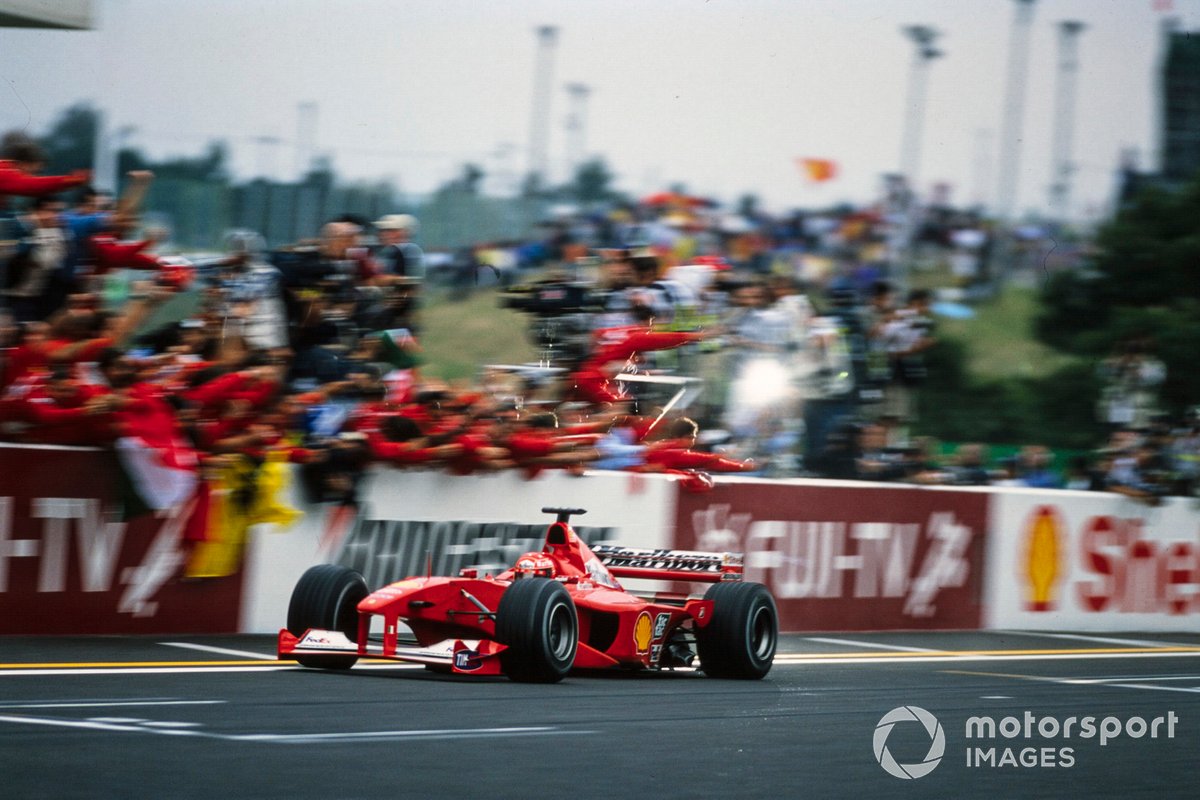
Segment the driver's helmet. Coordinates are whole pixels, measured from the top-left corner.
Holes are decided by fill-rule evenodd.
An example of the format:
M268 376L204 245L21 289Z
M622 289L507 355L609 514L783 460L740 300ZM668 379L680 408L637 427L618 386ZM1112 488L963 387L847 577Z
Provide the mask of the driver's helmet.
M541 577L550 578L554 576L554 562L549 556L541 552L532 552L522 555L516 562L513 572L513 581L531 577Z

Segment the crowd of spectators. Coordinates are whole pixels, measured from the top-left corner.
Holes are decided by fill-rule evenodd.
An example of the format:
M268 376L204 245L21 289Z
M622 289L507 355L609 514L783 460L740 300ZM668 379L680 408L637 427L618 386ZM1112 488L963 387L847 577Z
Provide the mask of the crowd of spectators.
M651 331L643 321L615 330L576 367L573 384L548 388L519 374L485 375L476 387L454 387L422 377L419 338L424 254L411 240L418 221L400 213L369 221L348 215L325 224L318 239L268 253L254 234L231 235L225 256L193 261L155 254L155 240L126 238L139 228L140 204L153 175L130 174L126 193L116 199L88 187L88 175L40 176L42 156L36 143L15 133L5 138L0 166L0 200L4 205L0 251L0 438L14 442L101 447L114 452L134 489L134 504L162 511L201 495L220 498L222 518L279 512L261 496L279 463L295 462L310 500L352 503L367 463L442 469L458 474L513 468L532 476L545 469L579 470L617 456L623 469L674 472L703 483L702 470L746 470L753 465L695 449L696 425L680 415L648 415L627 400L614 374L642 351L677 347L699 335Z
M1027 447L1007 462L990 464L984 445L968 444L946 459L931 441L910 437L925 371L924 354L938 342L928 291L898 292L887 271L898 247L935 241L958 260L954 273L969 283L981 275L987 227L969 214L931 214L915 232L883 202L877 209L773 219L721 214L699 199L667 193L610 214L556 222L535 242L481 245L463 259L473 280L484 262L510 284L505 303L527 314L543 357L536 367L485 369L473 386L452 386L422 376L420 339L426 256L412 240L418 220L404 213L369 221L349 214L325 224L316 240L269 252L253 233L232 234L224 256L192 261L156 255L154 239L131 239L152 174L131 174L119 199L89 188L87 175L42 176L38 144L11 133L0 146L0 279L0 436L9 441L106 447L117 453L150 508L165 508L199 492L219 493L246 513L259 503L275 464L294 462L310 500L353 504L364 467L373 462L466 474L507 468L534 476L545 470L619 469L676 473L700 491L713 471L962 485L990 484L1107 489L1146 499L1195 488L1198 434L1194 415L1185 428L1123 427L1093 461L1056 466L1045 447ZM545 277L522 288L510 276L533 264L552 267Z

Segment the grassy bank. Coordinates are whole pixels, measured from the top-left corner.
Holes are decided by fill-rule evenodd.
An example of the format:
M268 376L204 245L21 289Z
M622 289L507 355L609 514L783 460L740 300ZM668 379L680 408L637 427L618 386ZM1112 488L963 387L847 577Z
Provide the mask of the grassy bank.
M1033 327L1039 303L1036 291L1032 289L1010 287L990 301L976 307L976 316L970 319L943 319L938 322L938 335L964 343L967 354L967 370L972 376L983 379L1032 378L1048 374L1075 361L1073 357L1043 345L1034 338Z
M468 380L476 377L482 365L492 363L523 363L535 359L535 353L526 336L528 317L515 311L499 307L496 292L492 290L478 290L466 299L452 300L445 291L435 290L421 312L422 329L420 338L424 351L423 374L449 381Z

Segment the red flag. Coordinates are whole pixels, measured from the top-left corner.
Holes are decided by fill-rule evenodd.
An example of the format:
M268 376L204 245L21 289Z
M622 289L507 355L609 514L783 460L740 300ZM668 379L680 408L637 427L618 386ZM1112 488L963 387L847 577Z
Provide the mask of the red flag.
M797 158L796 162L803 175L810 181L816 183L825 182L834 179L837 175L837 163L831 159L809 158Z

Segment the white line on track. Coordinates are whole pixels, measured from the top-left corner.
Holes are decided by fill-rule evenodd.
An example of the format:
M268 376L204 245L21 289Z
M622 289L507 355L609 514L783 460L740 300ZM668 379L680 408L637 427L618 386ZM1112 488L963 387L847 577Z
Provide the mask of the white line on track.
M182 642L159 642L160 645L166 646L219 654L245 657L255 659L272 659L276 658L276 653L269 653L269 654L224 648L205 645Z
M802 654L779 654L774 659L775 666L813 665L828 664L870 666L874 664L1012 661L1120 659L1187 657L1200 658L1200 649L1191 646L1190 649L1163 651L1069 652L1028 652L1006 653L1002 651L982 652L929 651L930 655L880 654L859 654L811 656ZM0 679L17 676L33 676L182 674L295 671L306 671L306 668L287 662L264 664L165 667L55 667L0 670ZM353 670L423 670L422 664L368 663L356 666Z
M82 675L86 676L105 675L175 674L221 673L244 672L270 672L301 669L293 664L281 664L279 665L236 666L193 667L160 667L62 668L7 669L0 671L0 678L19 676L51 676Z
M886 644L856 640L837 638L805 637L809 641L821 643L844 645L875 650L890 650L904 652L923 652L932 653L945 651L936 649Z
M829 664L853 664L867 666L874 664L965 662L988 661L1018 661L1134 658L1200 657L1200 650L1180 652L1132 652L1067 654L1061 653L1039 654L983 654L971 653L923 656L885 655L867 658L859 656L831 657L807 657L800 655L790 655L776 656L774 663L779 666Z
M9 703L0 704L0 709L50 709L149 706L211 705L228 702L223 700L159 700L157 701L89 701L46 703L27 703L23 704Z
M487 738L494 737L540 735L572 735L594 733L590 731L566 731L553 727L512 727L505 728L376 731L325 733L239 735L231 738L241 741L258 741L284 743L293 743L363 741L398 739L402 740L425 739Z
M302 671L307 669L292 662L280 662L273 664L263 664L240 666L233 665L170 667L86 667L79 668L64 667L52 667L25 669L20 668L0 670L0 678L11 677L18 675L35 676L92 675L183 674L204 673ZM355 666L355 671L366 670L422 670L424 665L416 664L382 663L368 663Z
M1114 680L1127 681L1151 681L1160 680L1160 676L1135 676L1127 678L1109 679L1079 678L975 672L947 670L948 672L967 675L999 677L1017 680L1073 686L1108 687L1192 693L1200 693L1200 687L1189 687L1167 686L1138 682L1113 682Z
M1127 675L1123 676L1115 676L1080 679L1072 679L1074 683L1085 684L1093 684L1116 683L1130 681L1200 681L1200 675L1164 675L1156 676L1134 675Z
M1099 643L1143 647L1163 647L1192 646L1186 643L1116 638L1077 634L1066 634L1030 631L1013 631L996 631L996 633L1056 639L1074 640Z
M1109 683L1099 685L1111 686L1125 688L1148 690L1168 691L1190 693L1200 693L1200 687L1185 687L1167 686L1138 683Z
M237 742L252 742L291 744L311 744L354 741L361 742L407 740L437 740L551 735L584 735L596 732L581 730L565 730L555 727L531 727L375 731L297 734L248 734L230 735L194 730L189 723L152 724L137 724L145 721L114 718L100 718L88 720L76 720L22 716L0 715L0 722L53 727L61 727L108 732L139 733L158 735L194 737Z

